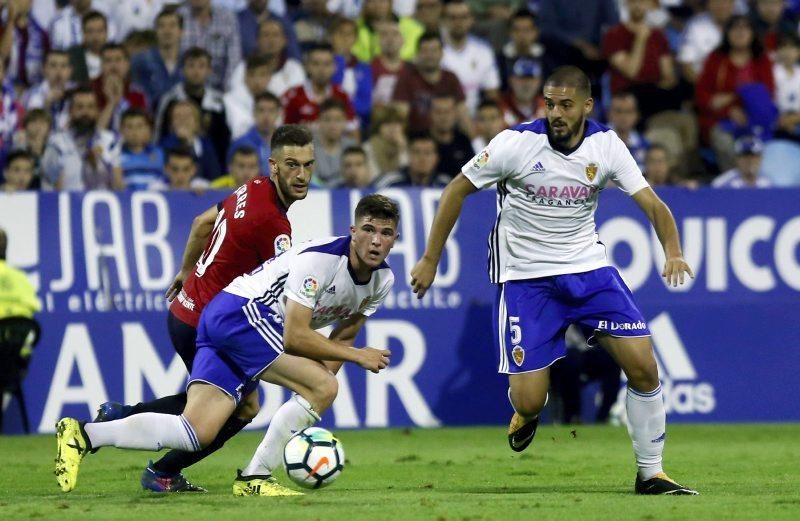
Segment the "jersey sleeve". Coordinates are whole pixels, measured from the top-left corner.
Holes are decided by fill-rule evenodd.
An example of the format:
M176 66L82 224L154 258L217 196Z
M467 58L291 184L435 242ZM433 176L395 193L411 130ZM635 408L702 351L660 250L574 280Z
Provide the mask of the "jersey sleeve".
M611 134L609 152L610 158L610 177L626 194L632 195L649 185L630 152L625 144L613 131Z
M360 314L368 317L374 314L378 309L380 305L384 302L392 288L394 283L394 275L390 273L383 285L379 289L377 293L368 300L362 308L358 310Z
M508 142L514 138L514 131L505 130L493 138L485 148L479 152L462 167L461 173L470 180L475 187L479 189L484 189L496 183L501 180L506 176L505 165L506 160L505 155L508 148Z
M287 276L284 291L286 297L310 309L314 309L327 284L326 273L325 263L320 261L320 258L312 253L300 254L296 256Z

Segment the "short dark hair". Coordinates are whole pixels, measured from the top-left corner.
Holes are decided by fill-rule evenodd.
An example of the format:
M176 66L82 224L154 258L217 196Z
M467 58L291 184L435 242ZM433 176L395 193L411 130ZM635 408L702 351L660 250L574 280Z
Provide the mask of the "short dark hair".
M259 93L254 97L254 105L255 105L262 101L268 101L272 102L276 104L278 108L282 107L281 99L272 93L268 91L263 92Z
M189 60L200 59L205 59L210 65L211 61L211 55L207 50L200 47L195 47L190 48L185 51L182 57L182 63L185 65Z
M591 97L591 83L587 75L577 67L568 65L556 68L550 75L545 82L544 86L553 86L571 88L575 88L576 92L588 98Z
M76 96L81 95L92 95L97 102L97 96L95 92L90 85L86 84L80 84L69 91L66 98L69 104L71 104Z
M49 112L42 108L35 108L26 112L23 121L23 127L24 127L33 122L38 121L42 121L47 122L50 126L52 123L52 118Z
M360 146L356 145L352 145L345 148L342 152L342 157L355 154L361 155L366 158L366 153L364 149Z
M242 145L237 147L232 151L230 159L229 164L233 163L234 158L238 156L258 156L256 149L248 145Z
M32 166L35 165L35 159L32 153L25 149L14 149L6 156L5 169L11 166L14 161L21 159L28 160Z
M343 101L337 98L333 97L329 97L324 100L320 105L319 114L332 110L339 110L346 114L347 110L346 106Z
M477 113L483 109L487 108L491 108L496 110L502 113L503 111L502 107L496 102L491 100L486 99L486 100L481 101L477 108Z
M357 29L357 24L354 19L342 16L336 16L330 26L329 31L329 35L337 31L342 27L346 25L350 25Z
M271 64L271 60L265 55L255 54L248 57L245 62L245 69L247 73L248 73L257 68L267 66L268 68Z
M650 144L645 153L648 154L652 151L657 151L659 150L664 152L668 159L672 158L671 157L671 153L667 147L660 143L655 142Z
M118 51L122 52L126 59L129 59L129 54L126 48L122 45L118 43L110 42L105 44L104 44L100 52L101 56L108 51Z
M312 53L317 52L324 52L334 54L333 47L328 43L315 43L311 45L308 49L305 54L305 58L308 59Z
M428 41L437 41L443 47L443 40L440 33L437 31L425 31L420 37L417 43L417 49L419 49L422 44Z
M120 123L124 123L128 119L139 117L144 118L149 125L151 121L150 115L144 110L140 108L133 107L128 109L123 112L121 116Z
M433 143L438 153L438 147L436 141L430 133L422 131L424 132L416 132L411 134L408 139L408 145L409 149L414 142L419 141L427 141Z
M183 18L178 11L178 6L175 4L169 4L162 9L157 15L155 19L155 24L162 18L169 16L175 16L178 20L179 27L182 29L183 27Z
M191 160L196 164L195 157L193 151L189 148L185 146L176 146L176 147L167 148L165 156L165 164L169 162L172 157L181 158L187 158Z
M69 54L66 50L50 48L45 54L44 60L45 64L47 60L50 56L61 56L65 57L69 60ZM71 66L71 61L70 64Z
M304 146L313 143L313 136L310 130L302 125L290 124L278 127L273 134L270 144L273 153L278 150L286 146Z
M362 198L357 205L355 211L355 219L356 221L363 217L368 216L381 219L391 219L398 225L400 216L398 205L392 200L385 196L378 194L371 194Z
M537 17L535 13L526 8L520 8L513 13L509 20L509 28L515 20L520 19L527 19L531 20L534 26L538 25L538 21Z
M83 15L81 19L81 27L84 28L90 21L98 19L103 21L107 30L108 26L108 22L106 16L100 12L96 10L91 10Z

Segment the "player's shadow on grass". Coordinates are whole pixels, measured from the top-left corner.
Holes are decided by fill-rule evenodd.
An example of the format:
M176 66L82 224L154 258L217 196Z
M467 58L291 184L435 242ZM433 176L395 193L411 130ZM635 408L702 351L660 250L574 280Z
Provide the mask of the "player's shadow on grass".
M510 486L493 486L477 487L473 486L443 490L438 490L441 492L446 492L450 493L455 492L471 494L506 494L510 495L521 494L541 494L548 495L571 494L571 493L583 495L588 494L601 494L606 495L610 494L631 495L630 489L603 487L587 487L584 485L558 485L549 484L545 485Z
M499 360L493 339L493 328L492 318L493 302L479 301L474 300L468 303L465 325L457 342L456 360L451 364L452 372L445 377L442 393L433 406L434 414L446 425L494 425L507 423L512 410L507 404L507 379L497 374L496 368Z

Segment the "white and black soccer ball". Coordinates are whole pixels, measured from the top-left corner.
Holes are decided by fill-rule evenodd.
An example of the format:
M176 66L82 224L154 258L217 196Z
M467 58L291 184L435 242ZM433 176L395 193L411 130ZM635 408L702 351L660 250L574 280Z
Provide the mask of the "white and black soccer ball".
M345 461L345 454L341 442L328 430L317 427L309 427L295 434L287 443L284 450L284 463L289 478L301 487L315 489L326 487L338 478L343 469Z

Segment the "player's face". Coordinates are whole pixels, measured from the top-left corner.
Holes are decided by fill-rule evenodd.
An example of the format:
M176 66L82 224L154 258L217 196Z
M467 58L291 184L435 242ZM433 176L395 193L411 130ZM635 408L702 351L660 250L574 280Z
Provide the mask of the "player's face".
M34 173L33 168L33 164L28 158L18 158L9 165L5 171L5 178L7 185L15 190L26 190L32 181Z
M391 219L374 217L367 215L358 219L355 224L351 226L351 247L356 256L357 268L376 268L385 260L393 246L397 237L397 223Z
M276 54L283 50L286 44L284 33L282 28L278 22L268 21L261 25L258 38L258 47L260 52L268 54Z
M550 137L556 144L569 147L578 144L585 120L593 107L593 101L591 97L586 97L578 93L574 87L566 87L550 85L546 85L543 92L545 100L546 115L550 128Z
M281 199L287 206L298 200L302 200L306 197L313 172L314 160L314 149L312 143L303 146L289 145L283 147L270 158L271 176L276 184Z
M50 85L56 85L63 86L69 79L72 73L72 68L68 56L60 54L52 54L46 59L44 70L44 76Z
M312 83L319 85L327 85L330 81L334 73L335 66L333 56L333 54L327 51L318 50L309 55L307 63L307 74Z

